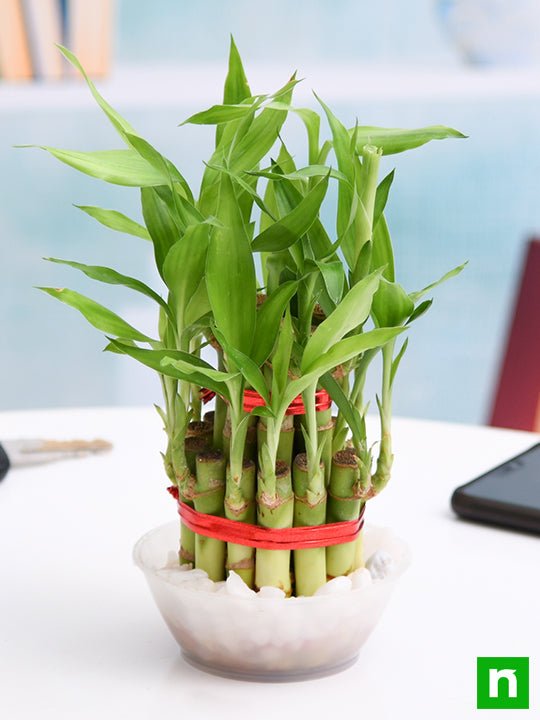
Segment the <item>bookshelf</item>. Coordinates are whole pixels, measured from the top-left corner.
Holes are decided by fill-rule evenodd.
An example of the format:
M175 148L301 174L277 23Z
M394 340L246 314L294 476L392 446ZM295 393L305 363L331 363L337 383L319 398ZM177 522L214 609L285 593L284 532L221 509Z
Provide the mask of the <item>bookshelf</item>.
M419 102L424 101L459 102L536 97L540 97L540 74L534 69L474 69L446 67L437 69L418 67L372 67L364 65L353 66L349 65L310 67L310 82L299 85L295 93L297 103L313 103L311 88L316 88L318 93L329 101L401 101ZM102 92L118 107L172 107L213 104L222 96L223 68L218 64L199 65L128 65L116 67L109 77L96 83ZM28 110L75 108L89 108L95 105L84 83L75 78L58 83L13 84L0 81L0 114ZM278 87L287 79L290 68L277 65L249 66L250 83L255 91L259 88Z

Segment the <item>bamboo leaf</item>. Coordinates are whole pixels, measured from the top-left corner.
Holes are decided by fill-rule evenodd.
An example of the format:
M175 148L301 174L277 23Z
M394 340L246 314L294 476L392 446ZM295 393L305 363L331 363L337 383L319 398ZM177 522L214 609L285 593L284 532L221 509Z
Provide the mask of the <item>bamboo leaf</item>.
M126 139L126 133L136 134L136 132L130 124L101 96L91 79L88 76L78 58L68 49L61 45L57 45L60 51L69 62L81 73L97 103L107 116L112 124L123 139Z
M287 407L297 395L301 394L309 385L318 380L327 372L370 349L381 347L401 333L405 328L379 328L344 339L334 345L330 350L306 367L301 377L291 382L288 386L282 398L282 407Z
M383 277L392 283L395 279L394 258L392 244L386 220L383 213L379 219L373 233L372 247L371 252L371 269L383 268Z
M105 226L113 230L135 236L150 241L150 235L145 227L118 211L104 209L99 207L74 205L79 209Z
M414 310L408 319L407 322L408 325L415 321L428 311L433 303L433 299L429 299L420 303Z
M407 349L408 345L408 337L404 342L398 353L392 362L391 368L390 381L390 385L392 386L398 369L402 359Z
M251 349L256 325L256 281L254 264L249 241L238 206L231 179L225 173L221 177L217 216L223 227L215 227L212 232L208 251L206 267L207 290L217 329L223 334L230 345L249 356Z
M188 124L205 125L215 125L236 120L241 119L253 112L254 106L257 107L256 103L253 104L236 104L214 105L206 110L195 113L182 122L180 126Z
M153 340L136 329L110 310L91 299L84 296L72 290L64 288L38 287L44 292L79 311L86 319L89 323L102 332L131 340L147 342L153 342Z
M170 310L167 304L162 297L143 282L135 278L121 274L113 269L102 266L92 266L72 261L55 258L43 258L50 262L69 266L82 272L91 279L108 284L124 286L150 298L156 302L170 315Z
M340 385L330 373L327 373L319 379L319 383L329 394L333 402L335 403L345 419L351 431L354 439L363 439L363 433L360 413L343 391Z
M215 376L210 372L214 369L201 359L183 352L169 349L157 350L148 350L126 344L118 340L110 339L111 344L118 351L131 357L162 375L166 375L173 378L193 383L202 387L207 387L230 401L230 395L226 383L221 376ZM223 373L228 380L228 374ZM189 372L185 369L187 364ZM178 362L178 368L174 363Z
M239 370L242 375L248 384L261 395L267 404L269 404L269 398L268 391L265 379L258 365L252 359L242 352L230 345L222 334L216 329L214 329L215 334L218 341L221 345L231 366L234 365L235 370Z
M380 183L376 192L373 216L373 227L375 228L386 206L391 186L393 182L395 172L393 169Z
M186 328L193 325L207 314L211 313L211 308L206 285L206 281L203 277L189 301L186 307L184 315L184 321Z
M45 150L62 162L87 175L117 185L133 187L150 187L167 183L168 179L145 160L133 149L86 152L72 151L38 145L26 145L18 147L35 147Z
M272 358L272 405L274 409L281 398L287 386L289 368L294 340L294 336L290 310L291 309L287 308L284 319L279 332L276 346ZM285 404L290 405L291 400Z
M163 263L163 280L171 292L176 314L177 322L183 327L185 323L185 316L187 307L203 278L209 241L210 225L202 223L189 227L181 238L176 241L168 251Z
M154 246L154 251L157 269L163 278L163 264L167 255L172 247L178 240L180 236L180 232L169 207L157 191L153 188L141 188L141 201L144 220L148 230Z
M267 360L275 344L278 334L282 318L286 308L297 290L298 282L294 281L289 281L281 284L266 299L259 308L257 312L256 328L254 338L252 356L257 365L260 366Z
M228 71L224 86L223 102L226 104L232 104L239 103L251 96L251 91L245 73L240 55L232 35L231 34L228 67Z
M409 317L414 310L414 303L402 286L397 283L388 281L383 277L373 299L372 315L377 326L381 327L398 326L402 325Z
M409 294L410 299L415 303L422 297L436 287L448 280L456 276L461 273L468 263L467 261L446 273L438 280L419 291L415 292Z
M317 217L328 187L328 175L316 185L298 204L295 208L277 222L271 225L254 239L252 246L252 251L279 251L291 246L311 228Z
M374 296L381 280L381 271L376 271L352 287L337 306L335 310L320 324L307 342L302 359L301 367L303 371L330 349L350 331L362 325L368 317L371 309Z
M356 149L360 153L365 145L372 145L381 149L385 155L398 153L419 147L433 140L438 140L450 138L466 138L467 136L454 129L442 126L431 126L418 129L383 128L369 126L357 127Z
M142 158L158 172L162 174L166 179L165 184L169 186L172 190L172 182L178 182L184 192L186 199L191 203L195 202L188 183L172 162L166 158L160 153L147 141L139 136L127 133L126 136L131 145L140 156Z

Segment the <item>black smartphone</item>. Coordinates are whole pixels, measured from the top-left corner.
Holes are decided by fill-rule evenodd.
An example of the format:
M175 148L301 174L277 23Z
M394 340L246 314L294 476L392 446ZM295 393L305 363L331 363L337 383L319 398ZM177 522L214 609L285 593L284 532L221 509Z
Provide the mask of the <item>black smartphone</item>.
M460 487L455 490L451 499L451 506L457 514L467 519L484 522L540 534L540 442L526 451Z

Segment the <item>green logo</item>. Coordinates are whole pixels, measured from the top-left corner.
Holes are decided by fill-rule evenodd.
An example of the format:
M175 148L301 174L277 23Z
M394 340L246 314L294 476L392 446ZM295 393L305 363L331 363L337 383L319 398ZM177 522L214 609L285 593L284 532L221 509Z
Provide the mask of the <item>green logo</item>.
M529 657L477 657L477 709L529 709Z

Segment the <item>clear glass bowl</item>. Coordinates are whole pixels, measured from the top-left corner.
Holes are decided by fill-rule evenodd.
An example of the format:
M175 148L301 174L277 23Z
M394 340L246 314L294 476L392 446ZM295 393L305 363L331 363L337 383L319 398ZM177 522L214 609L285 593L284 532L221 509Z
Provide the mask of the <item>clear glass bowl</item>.
M143 571L160 612L188 662L208 672L241 679L261 681L286 681L306 679L332 674L348 667L355 662L361 647L377 623L400 576L409 564L409 554L405 543L397 538L386 528L366 527L364 531L365 556L369 557L375 550L383 550L390 554L394 562L392 571L382 580L375 580L367 586L314 597L291 598L231 595L208 580L194 583L177 582L169 573L171 554L178 545L178 523L174 522L147 532L135 545L133 555L135 564Z

